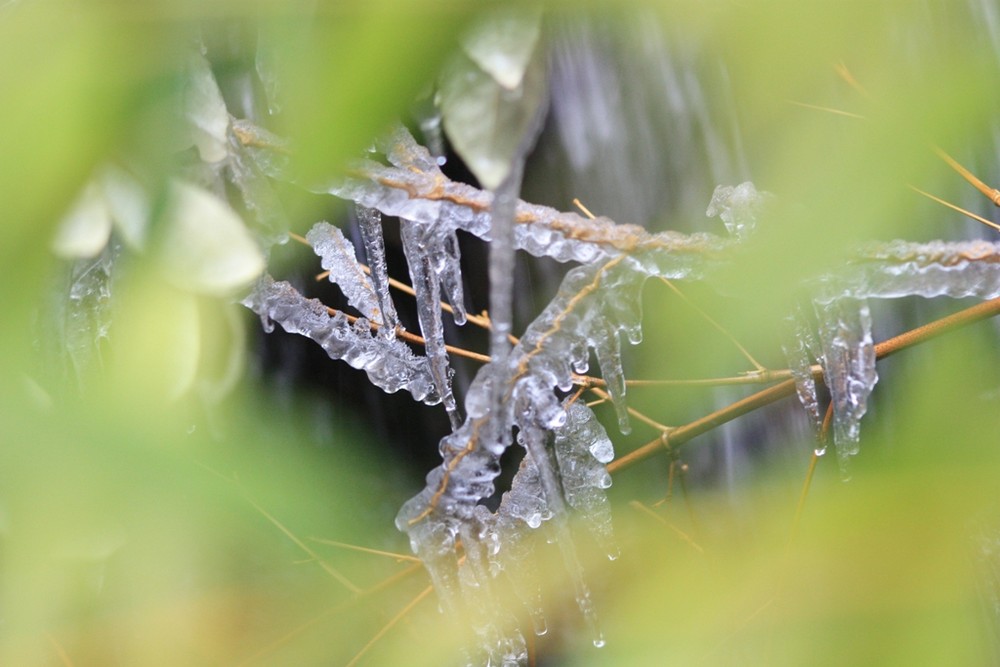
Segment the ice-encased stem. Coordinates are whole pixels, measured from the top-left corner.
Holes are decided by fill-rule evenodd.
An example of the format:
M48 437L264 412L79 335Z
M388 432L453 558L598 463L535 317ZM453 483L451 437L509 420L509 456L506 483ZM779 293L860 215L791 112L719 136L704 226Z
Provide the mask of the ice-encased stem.
M796 388L797 395L805 410L816 433L821 429L822 418L819 411L816 382L812 374L813 352L819 347L801 311L786 318L787 326L782 345Z
M357 204L356 212L372 283L378 300L382 326L379 333L390 338L394 338L398 325L398 316L390 293L388 272L381 221L381 213L377 210Z
M427 359L415 356L403 342L372 336L366 320L360 317L355 325L351 324L344 313L339 312L331 318L326 307L318 300L305 298L287 282L277 282L265 274L242 303L266 321L278 322L286 332L303 335L316 341L332 359L345 361L353 367L364 370L373 384L390 394L405 388L417 400L433 406L440 401Z
M552 514L553 531L567 571L573 584L576 601L585 619L596 637L600 635L591 596L570 530L568 511L561 482L556 473L557 467L547 445L547 432L537 427L522 425L518 438L527 451L526 455L534 459L539 471L539 476L546 503Z
M306 239L321 259L321 266L329 272L329 280L338 286L352 307L371 320L384 324L376 293L357 260L354 247L344 236L340 229L326 222L319 222L314 225L306 235Z
M824 378L831 395L833 410L833 435L841 470L845 473L850 456L857 455L861 420L867 410L867 401L877 380L876 360L871 330L871 318L867 301L860 299L841 298L827 303L816 302L816 309L823 355Z
M445 346L440 301L440 283L428 245L434 241L425 237L435 232L409 220L401 220L401 237L413 288L416 296L418 318L433 378L454 431L458 430L462 422L451 386L449 357Z
M490 350L492 379L490 389L491 438L495 440L502 436L503 426L498 418L502 413L502 403L506 394L507 360L511 347L510 336L512 332L512 301L515 254L514 233L514 217L524 163L518 160L505 180L496 191L492 202L489 259Z

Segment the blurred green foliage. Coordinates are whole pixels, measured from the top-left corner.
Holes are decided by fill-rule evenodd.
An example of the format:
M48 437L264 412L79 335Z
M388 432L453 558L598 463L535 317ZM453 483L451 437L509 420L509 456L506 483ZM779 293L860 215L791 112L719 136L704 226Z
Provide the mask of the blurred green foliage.
M392 559L323 546L310 536L399 551L407 547L391 525L395 509L414 489L400 489L387 461L365 461L366 424L335 411L333 457L299 421L271 417L261 388L246 384L205 420L197 400L168 401L163 380L173 368L163 350L184 333L171 298L139 262L110 352L117 362L82 398L39 382L38 326L56 265L48 250L55 223L99 163L122 154L168 174L181 55L199 32L223 31L233 23L267 26L276 53L284 107L277 130L292 138L306 175L324 175L363 148L429 84L479 4L459 2L279 3L130 3L23 0L0 6L0 201L3 205L0 354L0 665L104 665L345 664L373 639L367 664L451 664L459 636L445 627L431 595L385 634L379 631L428 584L418 569L378 592L357 595L409 567ZM795 540L788 540L809 446L793 468L764 472L740 492L740 508L713 490L691 491L689 512L677 496L653 517L627 506L639 492L623 472L614 489L622 562L592 562L608 645L599 651L571 632L544 645L573 664L984 664L997 660L994 563L985 544L999 535L995 483L999 475L996 336L958 337L921 353L893 378L890 425L878 427L856 462L855 482L844 486L823 459ZM765 189L781 194L782 210L731 269L729 284L741 286L725 322L748 347L773 347L773 329L802 278L838 261L852 242L869 238L957 238L952 216L935 210L938 227L914 226L914 210L933 206L910 197L904 185L956 181L926 148L932 142L976 152L997 110L996 57L963 3L804 3L787 0L762 3L651 2L659 21L714 46L729 64L749 158ZM677 377L719 374L700 339L686 343L688 354L659 354L663 333L682 338L687 329L647 304L647 348L651 373ZM209 365L237 344L222 300L199 304ZM866 121L803 111L788 101L842 105ZM865 84L862 94L836 76L839 62ZM582 11L565 3L550 3L553 15ZM564 582L552 573L552 599L559 601Z

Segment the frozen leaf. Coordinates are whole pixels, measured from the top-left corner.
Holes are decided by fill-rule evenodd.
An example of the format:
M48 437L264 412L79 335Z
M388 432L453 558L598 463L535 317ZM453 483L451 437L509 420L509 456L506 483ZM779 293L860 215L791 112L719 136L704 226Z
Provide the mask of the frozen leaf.
M99 172L99 180L107 206L115 226L125 243L134 249L141 251L145 249L151 213L151 205L149 196L141 184L123 169L114 165L108 165Z

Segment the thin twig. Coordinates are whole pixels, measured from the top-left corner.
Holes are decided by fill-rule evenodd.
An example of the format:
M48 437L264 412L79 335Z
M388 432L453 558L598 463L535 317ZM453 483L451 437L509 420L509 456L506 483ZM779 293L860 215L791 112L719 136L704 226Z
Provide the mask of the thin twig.
M357 594L362 592L362 589L355 585L336 569L330 565L290 530L251 498L246 495L246 500L262 515L267 519L289 538L293 542L308 555L317 561L321 568L340 583L351 592Z
M685 542L700 553L704 554L705 550L689 535L661 516L656 512L639 501L633 500L628 504L635 509L649 516L672 530Z
M731 420L796 393L794 380L787 380L779 384L769 387L737 401L724 408L672 430L669 435L670 446L678 446ZM876 358L880 359L956 329L1000 314L1000 297L976 305L904 333L875 345ZM607 468L610 473L626 468L663 450L662 438L657 438L609 464ZM813 367L814 377L818 374ZM817 379L823 379L820 372Z
M983 224L1000 231L1000 225L992 221L986 219L965 209L951 203L943 199L910 185L909 187L916 192L934 201L960 213Z
M987 185L979 179L967 169L959 163L947 153L938 147L934 146L933 149L935 153L968 182L971 184L985 196L995 205L1000 207L1000 191Z
M308 540L321 544L333 546L340 548L387 557L391 558L398 561L407 561L421 563L422 561L417 557L410 555L384 551L341 542L323 538L311 537Z
M737 348L750 362L759 373L766 373L767 369L755 359L737 339L721 325L711 317L702 309L695 304L678 288L670 282L670 280L661 277L660 280L666 285L687 304L699 314L704 319L733 343Z
M357 663L370 648L376 644L389 630L433 591L433 586L428 586L422 591L381 628L377 634L347 663L346 667L351 667Z

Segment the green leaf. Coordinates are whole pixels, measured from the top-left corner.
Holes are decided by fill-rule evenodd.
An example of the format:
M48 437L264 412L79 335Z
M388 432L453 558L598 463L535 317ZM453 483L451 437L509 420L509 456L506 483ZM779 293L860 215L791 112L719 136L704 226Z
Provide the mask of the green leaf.
M525 152L537 134L547 90L544 62L538 57L539 15L533 14L516 16L506 13L491 16L487 22L479 24L463 42L464 52L456 55L448 64L441 78L438 102L442 111L445 130L455 149L484 187L494 190L507 178L514 162Z

